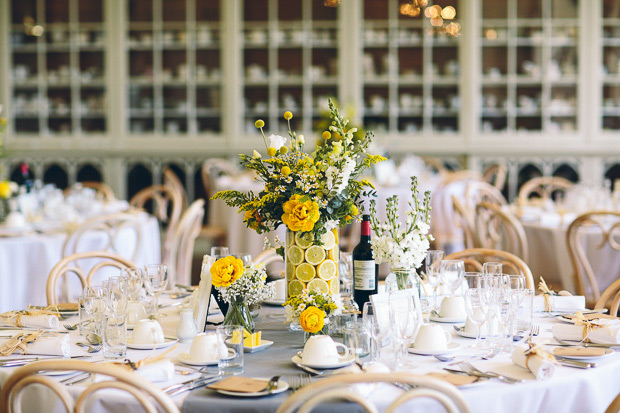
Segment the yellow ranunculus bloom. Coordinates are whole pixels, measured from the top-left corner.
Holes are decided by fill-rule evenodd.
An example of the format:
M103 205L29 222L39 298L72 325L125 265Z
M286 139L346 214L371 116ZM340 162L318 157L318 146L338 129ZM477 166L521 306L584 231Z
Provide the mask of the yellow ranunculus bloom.
M310 306L301 313L299 317L300 324L304 331L311 333L316 333L322 330L324 326L324 319L326 315L323 311L316 307Z
M10 182L8 181L1 181L0 184L0 198L6 199L10 198L12 194Z
M284 119L288 120L292 119L293 115L292 112L288 111L286 111L283 116L284 116Z
M231 256L227 256L219 259L214 263L210 270L212 277L212 284L216 287L227 287L229 286L243 275L244 269L243 260Z
M264 127L265 123L262 119L259 119L255 121L255 127L260 129L260 128Z
M292 231L301 231L305 232L312 231L315 223L317 222L320 216L318 203L309 200L301 203L300 199L304 196L296 194L291 197L283 206L284 213L282 216L283 223Z

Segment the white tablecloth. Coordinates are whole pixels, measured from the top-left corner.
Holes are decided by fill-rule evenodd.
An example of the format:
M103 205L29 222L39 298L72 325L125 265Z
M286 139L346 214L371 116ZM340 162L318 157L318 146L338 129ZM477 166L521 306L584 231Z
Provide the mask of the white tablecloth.
M62 259L62 248L67 235L63 233L58 234L37 234L33 233L24 236L0 238L0 312L25 308L29 305L46 305L46 282L51 269ZM136 266L161 262L159 226L156 218L141 213L142 228L141 248L135 261ZM95 246L100 244L96 235L83 238L82 248L87 243L91 243ZM127 245L124 249L123 245L117 244L117 251L134 251L133 246Z

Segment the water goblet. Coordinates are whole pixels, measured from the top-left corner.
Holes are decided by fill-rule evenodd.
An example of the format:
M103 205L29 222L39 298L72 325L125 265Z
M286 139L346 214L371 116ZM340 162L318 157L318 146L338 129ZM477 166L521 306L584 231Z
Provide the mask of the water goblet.
M247 253L233 253L232 256L234 256L234 257L242 260L244 266L251 266L252 264L252 255Z
M383 341L386 338L390 331L389 326L389 319L385 320L385 322L381 324L380 316L377 312L373 302L369 301L364 304L362 316L363 323L365 324L372 338L371 359L372 363L378 361L381 357L381 349Z
M144 284L149 295L153 296L152 314L149 318L156 319L162 315L158 313L158 298L165 289L167 285L168 279L167 266L163 264L152 264L150 265L145 265L144 270Z
M216 259L222 258L230 255L230 251L228 247L224 247L214 246L215 247L211 247L211 257L212 257Z
M437 310L437 289L439 285L440 281L440 264L443 259L444 251L440 250L428 250L427 253L425 262L426 268L426 273L427 279L433 290L432 310Z
M127 278L127 289L130 301L140 301L142 294L144 286L144 270L141 268L126 268L121 271L121 276Z
M451 295L454 295L458 289L462 287L465 270L464 261L460 260L442 260L440 267L441 271L441 277L448 287L450 291Z
M126 311L129 297L128 290L128 277L111 277L107 280L103 282L104 296L107 307L110 312L117 316L124 315Z
M481 342L481 327L487 320L488 304L483 297L484 291L478 288L470 288L465 291L465 308L470 321L476 326L477 330L476 343L469 348L479 350L485 349Z
M398 346L395 353L395 369L408 365L407 360L407 348L416 333L420 319L417 312L414 308L410 290L398 290L391 293L389 299L389 311L391 328L395 338L395 344Z

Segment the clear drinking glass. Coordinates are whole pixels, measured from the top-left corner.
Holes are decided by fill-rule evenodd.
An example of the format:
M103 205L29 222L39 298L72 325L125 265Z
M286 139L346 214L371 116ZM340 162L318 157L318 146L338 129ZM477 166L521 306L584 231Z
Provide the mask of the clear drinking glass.
M100 319L105 310L105 303L103 299L103 288L100 286L88 286L83 289L83 292L79 299L79 331L80 335L85 336L90 333L100 334Z
M524 289L526 281L525 276L518 274L519 275L511 274L505 274L502 276L503 288L506 289L515 290Z
M476 343L472 346L469 347L476 350L482 350L485 346L482 345L481 338L481 327L487 320L488 306L482 295L483 295L484 291L478 288L469 288L465 293L464 297L465 301L465 308L470 321L476 326L477 330Z
M395 354L395 369L408 365L407 360L407 348L417 331L417 328L420 321L418 313L414 307L411 297L411 291L403 290L398 290L390 293L389 301L390 323L397 347Z
M442 260L440 265L441 273L441 277L448 287L450 291L451 295L454 295L458 289L462 287L465 270L464 261L460 260Z
M353 290L353 266L352 253L348 252L340 252L339 268L340 286L340 292L343 297L351 297Z
M224 344L225 346L234 351L224 357L218 360L218 370L220 375L235 375L242 374L244 370L244 356L243 339L239 340L236 344L232 341L233 335L239 337L243 338L243 327L239 325L230 325L226 326L218 326L216 330L219 345Z
M465 283L467 286L467 288L480 288L481 286L481 281L482 273L480 272L465 272L464 277Z
M513 326L513 341L522 342L526 341L530 336L533 323L533 303L534 291L529 289L519 289L517 290L512 290L513 295L515 296L517 309L515 314Z
M109 311L116 315L125 315L129 298L128 278L123 276L119 277L112 277L103 282L104 295L105 301Z
M425 262L427 279L433 289L433 294L432 309L435 310L437 309L437 289L440 283L441 278L440 277L440 264L443 259L444 254L444 250L428 250L427 253Z
M149 295L153 296L153 300L151 318L157 318L163 316L158 313L158 298L165 289L167 285L168 279L167 266L163 264L153 264L151 265L145 265L144 270L144 284Z
M343 343L349 349L350 353L355 355L356 362L362 365L370 361L374 361L372 355L371 339L371 335L365 324L363 322L351 321L345 327L343 335Z
M230 255L230 251L228 247L223 247L215 246L211 248L210 254L213 258L217 259L225 257Z
M381 359L381 349L383 341L390 332L388 323L382 327L374 305L370 300L364 304L362 315L363 322L370 334L372 339L371 348L371 361L375 362Z
M127 333L126 316L108 315L104 315L102 318L102 329L103 351L103 356L106 358L123 358L126 356L127 348Z
M144 286L144 270L141 268L126 268L121 271L121 276L127 278L127 287L130 301L140 301L142 294Z
M252 255L247 253L233 253L232 256L234 256L236 258L241 259L245 267L246 266L251 266L252 264Z
M496 262L487 262L483 264L483 273L486 277L486 275L490 276L495 275L502 275L503 273L503 267L502 263Z

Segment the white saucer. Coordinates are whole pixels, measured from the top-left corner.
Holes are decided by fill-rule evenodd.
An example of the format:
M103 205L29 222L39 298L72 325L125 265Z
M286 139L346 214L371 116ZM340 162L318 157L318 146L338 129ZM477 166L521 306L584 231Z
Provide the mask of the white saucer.
M335 363L331 364L315 363L304 363L299 355L295 355L291 359L293 363L299 364L303 366L318 369L332 369L336 368L343 367L352 363L356 360L354 355L350 355L346 357L341 357L339 361Z
M289 387L289 385L285 380L279 379L277 388L271 391L265 390L259 392L249 393L239 392L235 392L224 390L215 390L219 393L230 396L239 397L257 397L269 395L276 394L286 391ZM255 378L253 379L269 381L269 378L259 377L261 378Z
M178 342L178 339L165 338L163 343L151 344L133 344L129 339L127 343L127 347L131 349L144 350L148 350L159 349L163 348L168 347Z
M454 326L454 330L457 335L461 337L473 339L477 339L477 333L471 333L464 331L464 327L460 327ZM486 338L485 334L480 336L481 340Z
M190 354L186 353L181 353L177 356L177 360L182 363L187 365L199 367L212 365L216 365L218 364L218 360L204 362L202 361L192 361L190 358Z
M244 352L247 353L252 353L260 351L272 345L274 343L271 341L265 340L261 340L261 341L260 345L252 347L250 346L245 346L244 344ZM231 340L226 340L227 345L228 344L232 344Z
M27 226L28 227L7 227L3 225L0 225L0 237L16 237L23 236L33 231L31 227Z
M266 300L262 301L262 305L263 304L271 306L282 306L285 302L285 300Z
M603 358L615 353L615 350L611 349L612 348L608 348L606 349L605 350L605 354L604 354L600 356L567 356L561 355L563 356L556 356L563 359L583 360L587 360L598 359Z
M460 348L460 344L451 341L446 349L438 350L425 350L417 349L413 347L408 347L408 352L419 355L439 355L451 353L459 349Z
M463 323L466 321L466 317L464 318L447 318L435 315L432 315L428 318L432 321L442 323Z

